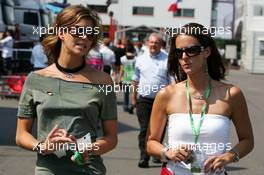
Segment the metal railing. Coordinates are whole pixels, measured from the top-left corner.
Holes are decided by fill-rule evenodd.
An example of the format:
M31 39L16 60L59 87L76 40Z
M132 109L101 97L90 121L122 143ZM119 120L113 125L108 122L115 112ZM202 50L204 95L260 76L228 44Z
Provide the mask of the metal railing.
M17 73L22 73L29 72L31 69L31 65L30 61L32 49L13 48L13 52L12 65L12 72ZM3 50L1 49L0 49L1 52Z

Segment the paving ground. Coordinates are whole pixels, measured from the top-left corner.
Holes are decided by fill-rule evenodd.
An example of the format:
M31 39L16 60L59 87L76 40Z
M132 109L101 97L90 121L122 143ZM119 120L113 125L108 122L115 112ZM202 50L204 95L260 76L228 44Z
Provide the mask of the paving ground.
M264 129L264 90L264 75L256 75L248 74L242 71L234 70L230 70L226 81L240 86L244 93L248 103L249 111L253 127L255 139L255 147L253 152L237 164L232 164L228 167L230 175L263 175L264 169L264 141L263 137ZM122 98L120 94L118 94L119 135L119 143L116 149L113 151L104 155L104 161L108 170L108 175L150 175L159 174L160 166L155 164L151 164L151 167L146 169L141 169L137 167L137 164L139 152L137 146L138 125L136 116L127 114L122 111L121 102L122 104ZM0 175L15 175L19 174L24 175L34 175L34 169L35 153L30 152L19 148L14 144L16 121L17 100L13 99L0 100ZM236 139L233 128L231 139L235 144Z

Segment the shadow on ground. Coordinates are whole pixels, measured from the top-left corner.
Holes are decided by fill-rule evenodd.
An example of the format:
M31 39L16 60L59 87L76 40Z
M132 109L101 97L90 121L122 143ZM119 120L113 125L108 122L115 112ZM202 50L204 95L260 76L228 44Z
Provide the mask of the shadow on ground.
M1 107L0 108L0 115L1 113L0 120L0 145L12 146L15 145L16 128L17 124L17 118L16 116L17 112L17 108ZM33 130L33 134L36 135L36 125L34 124Z
M17 109L15 108L0 107L0 115L1 113L0 120L0 145L15 145L15 140L16 126L16 122L17 118L16 117Z
M127 132L140 130L137 128L124 123L120 122L118 122L118 133L122 133Z
M238 171L245 170L248 168L240 167L236 167L228 166L225 168L227 171L227 172L234 171Z

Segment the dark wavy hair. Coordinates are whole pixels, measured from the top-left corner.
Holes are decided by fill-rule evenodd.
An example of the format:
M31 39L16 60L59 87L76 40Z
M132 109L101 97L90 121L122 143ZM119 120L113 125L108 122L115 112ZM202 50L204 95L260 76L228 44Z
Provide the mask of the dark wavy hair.
M176 46L175 45L175 41L178 36L182 34L188 35L193 37L197 39L200 44L206 48L206 47L210 47L211 51L210 55L207 59L208 73L211 78L215 80L220 81L220 79L224 79L225 75L225 69L222 58L216 46L215 42L211 36L207 28L206 28L200 24L194 23L191 23L184 25L176 35L171 37L170 44L170 49L168 59L168 66L167 64L169 74L177 79L178 82L188 79L186 74L183 70L175 53Z

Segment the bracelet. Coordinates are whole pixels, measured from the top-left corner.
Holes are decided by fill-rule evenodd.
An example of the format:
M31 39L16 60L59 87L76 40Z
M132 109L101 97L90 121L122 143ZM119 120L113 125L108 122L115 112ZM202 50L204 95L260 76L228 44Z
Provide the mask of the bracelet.
M164 147L161 151L160 155L161 157L161 161L165 163L166 162L168 161L168 158L165 153L170 150L169 149L168 147Z
M229 154L230 153L234 155L233 162L238 162L240 158L239 155L239 154L236 149L232 148L233 149L229 150Z

